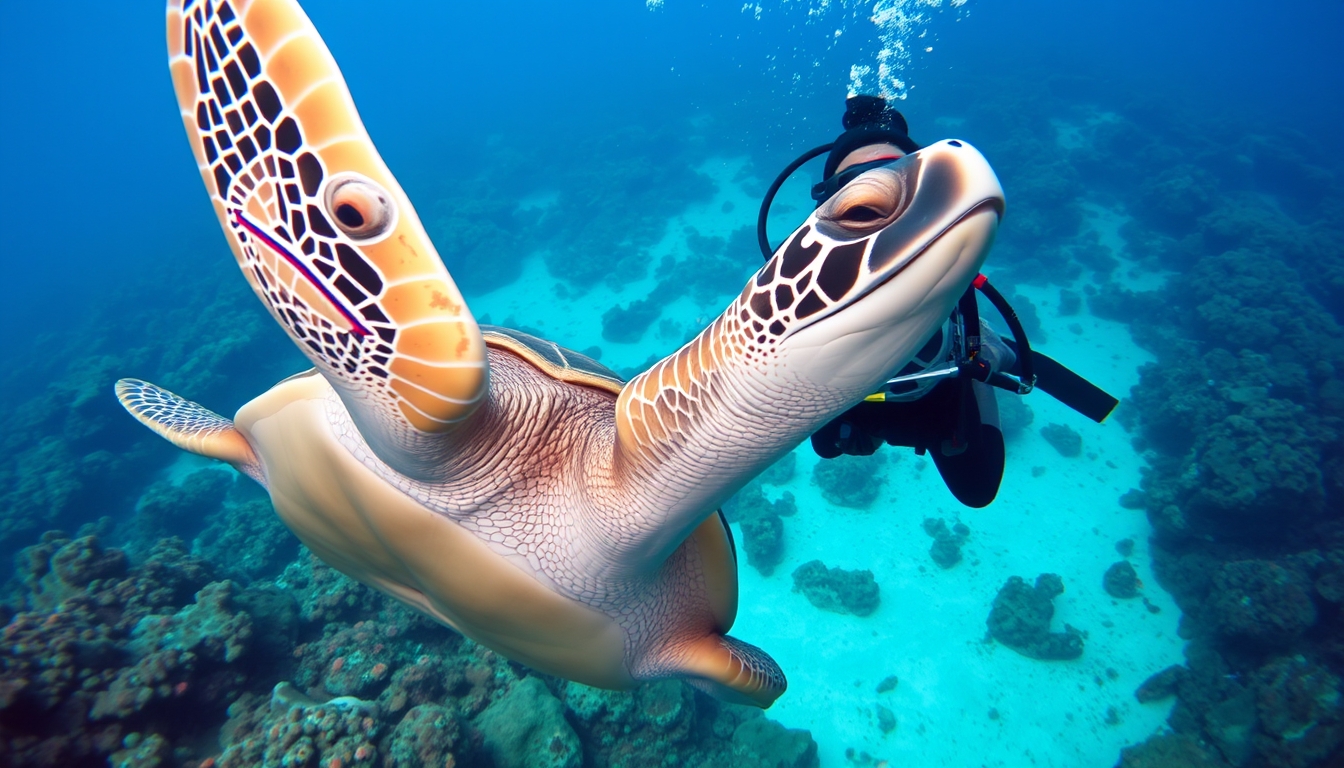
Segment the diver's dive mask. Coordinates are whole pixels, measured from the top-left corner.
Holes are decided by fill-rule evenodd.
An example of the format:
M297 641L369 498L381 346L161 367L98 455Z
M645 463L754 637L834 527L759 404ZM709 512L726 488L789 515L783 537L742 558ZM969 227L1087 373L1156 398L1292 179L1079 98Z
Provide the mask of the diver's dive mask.
M865 162L858 163L830 176L823 181L813 186L811 192L812 198L819 207L832 197L842 188L851 181L869 170L888 166L900 160L905 155L884 157Z
M829 153L823 171L823 181L812 188L812 198L818 207L848 183L866 171L896 162L901 156L886 157L855 164L837 173L837 169L845 157L862 148L882 144L892 144L907 156L922 148L908 136L907 124L900 112L890 107L883 97L857 94L848 98L842 124L846 130L835 141L808 150L786 166L776 178L764 195L758 216L757 229L758 241L766 260L774 253L767 236L768 211L780 188L802 165L823 154Z

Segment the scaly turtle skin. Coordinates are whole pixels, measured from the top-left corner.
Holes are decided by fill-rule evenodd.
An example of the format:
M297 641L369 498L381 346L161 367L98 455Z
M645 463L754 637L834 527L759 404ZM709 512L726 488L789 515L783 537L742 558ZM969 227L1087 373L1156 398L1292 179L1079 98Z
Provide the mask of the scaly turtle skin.
M197 164L236 260L255 293L316 368L281 382L228 419L140 380L119 381L117 395L134 416L185 450L227 461L268 488L277 513L310 549L337 568L518 661L581 682L615 689L675 676L730 700L768 706L785 690L784 674L762 650L725 635L737 612L736 568L726 530L714 512L723 500L821 425L868 393L912 356L947 316L988 252L1003 206L1002 190L983 156L962 142L945 141L857 178L808 218L715 321L683 348L623 386L603 368L541 340L478 328L407 199L365 132L336 64L305 14L293 0L172 0L166 14L172 78Z

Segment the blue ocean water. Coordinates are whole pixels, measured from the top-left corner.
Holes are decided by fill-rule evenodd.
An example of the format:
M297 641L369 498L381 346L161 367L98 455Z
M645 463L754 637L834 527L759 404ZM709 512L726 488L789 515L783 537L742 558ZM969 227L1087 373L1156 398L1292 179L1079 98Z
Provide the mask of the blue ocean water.
M0 210L8 211L0 305L7 328L0 449L0 553L16 563L0 617L9 620L0 695L0 748L16 765L184 765L385 761L400 766L456 754L457 765L534 765L537 743L496 725L517 717L561 732L555 765L853 765L1330 765L1344 758L1340 606L1344 599L1344 350L1344 226L1338 145L1344 113L1343 6L1322 0L1277 7L1254 3L890 1L512 3L505 8L402 0L303 3L342 69L371 137L405 189L479 320L526 329L592 355L627 377L672 352L718 313L759 265L754 207L780 167L839 133L844 98L855 85L896 96L915 140L966 139L986 154L1007 191L1008 212L985 271L1011 297L1036 345L1125 400L1107 424L1095 425L1039 393L1003 405L1009 464L998 502L979 513L956 504L923 456L888 447L867 462L819 461L805 442L779 472L747 487L728 510L743 555L739 635L776 655L792 682L768 725L675 684L607 695L530 672L403 611L306 556L250 482L182 457L126 416L111 394L117 377L144 376L226 415L305 363L240 280L189 155L165 63L162 8L75 2L60 21L38 4L0 5ZM999 596L1040 612L1025 586L1047 572L1063 576L1053 628L1078 627L1082 658L1045 660L1016 653L986 622ZM813 560L881 587L881 607L866 615L818 608L798 574ZM777 244L807 215L819 161L782 189L769 233ZM1141 597L1116 597L1126 573L1128 562ZM265 755L238 745L270 737ZM303 718L326 724L301 740Z

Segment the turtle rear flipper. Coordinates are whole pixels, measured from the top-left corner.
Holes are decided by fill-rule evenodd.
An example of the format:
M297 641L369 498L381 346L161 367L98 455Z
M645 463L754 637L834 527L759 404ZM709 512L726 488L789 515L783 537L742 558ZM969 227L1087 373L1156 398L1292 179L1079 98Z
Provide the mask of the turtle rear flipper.
M690 684L717 698L734 703L767 708L786 691L787 683L784 673L773 659L761 649L727 635L709 634L684 648L676 662L679 674Z
M441 481L449 434L472 414L487 390L486 352L480 331L408 199L368 137L338 66L305 13L294 0L170 0L167 13L168 58L182 117L205 186L240 269L271 315L332 385L373 452L395 470L420 480Z
M249 442L235 427L232 421L198 404L145 381L127 378L119 380L115 386L117 397L130 414L143 424L178 447L192 453L226 462L263 485L266 485L264 472Z

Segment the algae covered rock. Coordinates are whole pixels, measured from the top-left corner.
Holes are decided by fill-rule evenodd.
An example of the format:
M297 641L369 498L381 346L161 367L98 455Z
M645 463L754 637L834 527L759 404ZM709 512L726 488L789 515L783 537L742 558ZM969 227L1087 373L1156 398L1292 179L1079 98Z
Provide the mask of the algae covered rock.
M767 484L782 485L792 480L796 472L797 458L795 452L789 452L764 471L759 477L760 481Z
M1310 585L1298 574L1271 561L1261 560L1248 560L1227 563L1215 574L1209 601L1210 616L1216 630L1227 639L1244 641L1266 648L1286 646L1316 623L1317 611L1309 593Z
M582 751L578 737L564 717L564 707L538 678L529 677L520 680L476 718L475 724L483 736L484 745L498 768L579 768L582 762Z
M828 568L818 559L799 566L793 573L794 591L802 593L815 607L836 613L868 616L880 606L880 591L872 572L868 570L847 570L839 568Z
M818 747L808 731L788 729L773 720L761 716L747 720L737 727L732 737L734 764L746 768L815 768L819 766Z
M858 509L867 509L878 496L886 480L888 457L886 453L879 452L868 456L857 456L843 455L818 462L813 468L813 481L828 502L840 506Z
M220 743L225 749L213 763L220 768L254 768L260 766L368 765L377 757L376 744L381 735L380 713L376 704L351 697L341 697L320 701L306 695L287 682L281 682L274 687L269 698L246 693L228 708L229 718L220 735Z
M745 521L741 524L748 563L764 576L772 575L776 566L784 559L784 523L778 515L770 514Z
M1103 576L1103 587L1107 593L1116 598L1125 599L1136 597L1138 593L1139 581L1136 571L1128 561L1119 561L1110 566Z
M422 704L411 709L396 726L384 747L385 756L383 765L387 768L419 768L423 766L441 766L461 764L457 759L462 748L463 736L460 722L456 714L445 707L433 704Z
M1141 703L1164 700L1176 694L1180 685L1189 676L1189 670L1182 665L1172 665L1148 677L1135 691L1135 698Z
M1223 768L1227 765L1212 749L1200 743L1198 739L1186 734L1164 733L1150 737L1146 742L1123 748L1117 768Z
M727 519L740 525L742 532L740 544L746 555L748 563L764 576L772 575L775 567L783 560L785 548L785 528L782 517L796 515L796 501L790 492L785 491L779 499L773 502L765 498L760 481L753 481L724 503L723 510Z
M950 569L962 560L961 548L969 536L971 530L964 523L956 522L950 529L945 520L938 518L926 518L921 525L927 534L934 538L934 542L930 549L930 556L941 568Z
M1046 573L1039 576L1034 586L1030 586L1020 577L1012 575L996 596L987 622L990 635L999 642L1028 657L1045 660L1064 660L1078 658L1083 653L1084 637L1082 632L1066 624L1063 633L1050 633L1050 624L1054 610L1052 600L1064 591L1062 579L1058 575Z
M1338 756L1344 737L1344 696L1341 692L1341 679L1325 667L1300 656L1278 658L1260 669L1254 678L1259 730L1256 739L1256 751L1271 765L1301 766L1329 764L1328 755Z
M1073 458L1082 454L1082 438L1080 434L1066 425L1051 423L1039 430L1042 437L1049 443L1064 457Z

